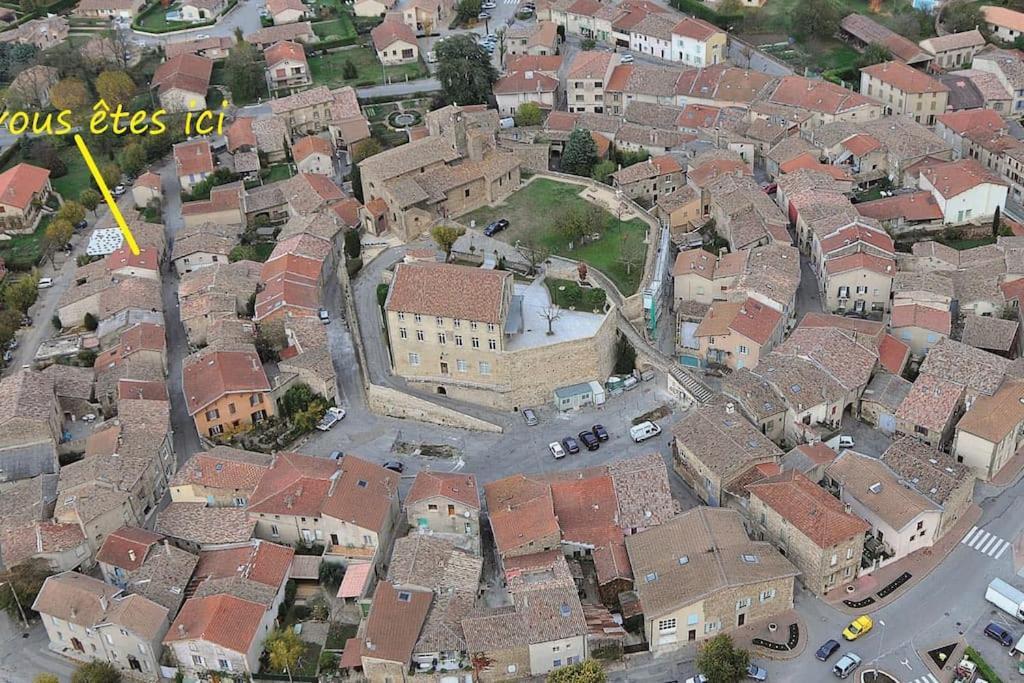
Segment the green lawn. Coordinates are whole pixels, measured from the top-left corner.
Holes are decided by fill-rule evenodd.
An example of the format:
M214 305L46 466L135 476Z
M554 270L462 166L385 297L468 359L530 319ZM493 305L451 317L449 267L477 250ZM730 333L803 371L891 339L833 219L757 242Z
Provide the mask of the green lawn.
M936 241L957 250L966 250L981 246L992 244L996 243L996 237L992 236L986 236L981 238L971 239L947 239L942 236L936 236Z
M45 230L50 220L49 216L44 215L34 232L20 235L13 235L10 240L0 241L0 255L4 260L7 267L19 270L28 270L37 265L42 255L42 243Z
M264 179L264 183L270 183L290 178L292 175L290 164L285 163L270 166L267 170L269 170L269 174Z
M308 58L314 84L334 88L346 85L361 86L371 86L383 83L382 67L373 50L367 47L357 47L337 52ZM426 75L426 69L420 60L415 63L385 67L389 82L399 82L417 79ZM356 68L357 73L355 78L347 79L343 76L343 64L350 60Z
M166 16L166 12L170 10L180 10L180 5L176 3L166 9L157 9L138 21L139 28L146 31L164 31L194 27L194 23L183 21L167 21Z
M314 32L321 40L350 38L356 36L356 30L350 18L346 13L342 13L337 18L326 21L317 22L312 24Z
M320 653L322 649L320 645L304 641L302 642L305 648L304 653L299 657L298 665L291 674L297 676L315 676L317 673ZM286 673L285 671L279 671L275 670L268 665L264 670L265 673L272 673L282 675Z
M66 154L62 157L67 167L67 172L64 176L50 180L54 190L61 194L65 200L77 200L82 190L92 187L91 175L83 159L77 150L69 147Z
M635 244L644 242L647 226L643 221L636 219L619 223L611 213L602 210L604 224L594 226L594 231L602 234L600 239L569 251L566 240L555 231L554 225L560 213L570 206L585 206L590 204L579 195L583 187L541 178L533 181L509 197L506 202L495 207L484 207L461 217L459 221L466 225L475 220L476 226L481 229L496 218L508 218L511 226L496 237L511 244L532 239L538 241L554 254L582 261L596 268L612 279L623 295L632 295L639 287L643 266L633 267L629 273L626 266L618 260L624 242Z

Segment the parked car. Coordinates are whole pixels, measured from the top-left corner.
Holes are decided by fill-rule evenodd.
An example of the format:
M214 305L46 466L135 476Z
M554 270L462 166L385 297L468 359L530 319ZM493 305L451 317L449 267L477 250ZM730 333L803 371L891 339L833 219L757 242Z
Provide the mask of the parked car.
M557 442L551 442L548 447L551 454L555 459L559 459L565 456L565 451L562 447L562 445Z
M85 422L90 423L96 420L96 415L92 413L88 413L90 414L82 415L81 420Z
M748 679L759 681L766 681L768 676L766 669L759 666L755 662L750 662L748 666L746 675Z
M9 363L13 360L14 356L13 352L8 350L4 352L3 357L4 362Z
M490 18L490 14L487 12L483 11L479 13L477 18L482 21L486 20Z
M861 663L861 658L854 653L850 652L843 655L833 667L833 671L834 675L841 679L847 678Z
M597 450L600 446L600 442L593 432L586 430L578 433L578 438L589 451Z
M844 435L839 436L838 446L841 448L853 448L855 445L855 441L852 436Z
M570 454L576 454L580 452L580 448L578 443L575 438L570 436L563 439L562 444L566 452Z
M328 311L324 308L320 308L318 312L318 316L320 321L324 324L330 324L330 316Z
M644 421L630 428L630 435L636 444L661 434L661 430L660 426L653 422L649 421Z
M84 229L89 226L88 225L88 221L84 219L74 225L74 229L76 230L80 230Z
M427 63L433 64L438 62L435 51L429 51L426 55L426 59Z
M609 440L609 435L607 431L603 425L600 424L596 424L592 426L591 430L594 434L600 441L605 442Z
M52 278L48 277L40 278L37 285L38 289L46 289L52 287L53 283Z
M815 657L822 662L828 661L827 660L840 649L840 645L838 641L830 639L816 650Z
M530 408L526 408L522 410L522 414L525 422L528 426L535 426L539 424L539 420L534 411Z
M484 10L491 10L496 9L497 6L495 2L491 1L486 1L481 4L481 8Z
M506 219L499 219L489 224L482 233L486 236L493 236L509 227L509 221Z
M630 53L623 53L620 57L620 62L623 64L629 64L634 62L634 56Z
M384 468L395 472L401 474L405 468L404 464L398 461L392 461L388 461L383 464Z
M983 633L1003 645L1008 647L1014 644L1016 638L1007 629L991 621L985 628Z
M345 409L338 407L330 407L315 427L321 431L327 431L344 418L346 414Z
M873 628L873 621L869 615L861 615L854 619L843 632L843 636L846 640L851 641L855 640L867 633Z
M708 679L702 674L699 674L695 676L687 679L685 683L708 683Z
M119 184L112 189L112 193L115 197L119 197L124 195L127 191L125 185Z

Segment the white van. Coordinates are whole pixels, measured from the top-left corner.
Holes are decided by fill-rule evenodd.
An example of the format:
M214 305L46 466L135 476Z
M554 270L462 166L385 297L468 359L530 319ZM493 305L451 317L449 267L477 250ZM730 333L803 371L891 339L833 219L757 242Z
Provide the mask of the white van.
M44 277L39 280L37 285L38 289L46 289L52 287L53 283L52 278L48 277Z
M648 439L656 436L661 433L661 428L657 424L650 421L644 421L630 428L630 434L635 443L639 443Z

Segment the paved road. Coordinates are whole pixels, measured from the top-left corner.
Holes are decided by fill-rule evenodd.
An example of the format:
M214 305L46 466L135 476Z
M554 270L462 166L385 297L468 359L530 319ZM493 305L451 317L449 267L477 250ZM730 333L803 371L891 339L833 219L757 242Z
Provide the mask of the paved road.
M6 612L0 612L0 683L29 683L37 673L54 673L63 681L69 681L75 665L48 649L48 638L42 625L38 620L30 622L31 627L27 638L23 637L25 632L20 621L10 619Z
M158 45L166 43L197 39L199 35L218 37L234 36L236 29L240 28L244 36L262 28L259 13L261 9L265 8L266 0L241 0L234 9L213 26L206 26L175 33L156 36L145 35L136 31L131 31L135 40L145 45Z

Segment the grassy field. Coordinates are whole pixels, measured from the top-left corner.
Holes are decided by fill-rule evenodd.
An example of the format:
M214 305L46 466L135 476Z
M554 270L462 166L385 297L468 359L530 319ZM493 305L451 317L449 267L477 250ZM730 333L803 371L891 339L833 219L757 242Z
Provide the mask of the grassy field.
M969 239L958 239L954 240L948 239L942 236L936 236L936 241L957 250L966 250L981 246L992 244L996 243L996 237L992 236L986 236L981 238Z
M69 148L68 153L63 156L68 172L63 176L52 180L51 183L55 191L59 192L65 199L77 200L82 190L88 189L92 186L90 173L81 156L77 151Z
M313 31L321 40L350 38L356 36L356 30L348 14L342 13L337 18L326 21L317 22L312 24Z
M510 228L498 234L498 238L512 244L520 241L535 240L542 244L554 254L582 261L599 270L612 279L622 294L628 296L634 293L639 286L643 267L633 267L630 273L619 258L624 242L643 243L647 227L643 221L636 219L619 223L611 213L602 210L604 224L594 226L594 230L602 235L600 240L569 250L565 239L553 228L561 211L571 206L585 206L590 204L578 194L582 187L545 179L537 179L510 196L506 202L495 207L484 207L461 217L460 222L468 226L473 219L479 229L496 219L504 217L510 221Z
M318 644L302 641L305 650L298 660L298 666L290 674L298 676L315 676L317 672L320 653L322 648ZM264 672L282 675L286 673L285 671L279 671L267 666L264 670Z
M29 270L38 263L42 255L42 244L45 230L51 219L44 214L34 232L14 236L9 240L0 241L0 255L4 260L7 267L19 270Z
M312 57L308 59L314 84L323 85L334 88L346 85L361 86L370 86L384 83L382 67L373 50L367 47L357 47L329 54ZM406 80L414 80L427 74L421 61L415 63L385 67L388 79L392 82L402 82ZM351 79L343 78L343 66L346 61L351 61L356 68L356 77Z
M250 98L242 98L236 97L232 92L232 101L234 105L241 106L251 104L257 101L257 98L268 99L268 95L266 81L261 77L258 81L256 97ZM231 90L227 81L225 69L223 63L216 63L213 68L211 75L211 85L219 85ZM219 99L210 100L210 106L214 107L219 105Z
M180 10L180 4L173 4L165 10L158 10L154 11L139 21L139 26L142 30L155 31L162 31L188 28L194 26L194 23L183 21L168 21L166 18L166 11L171 10Z

